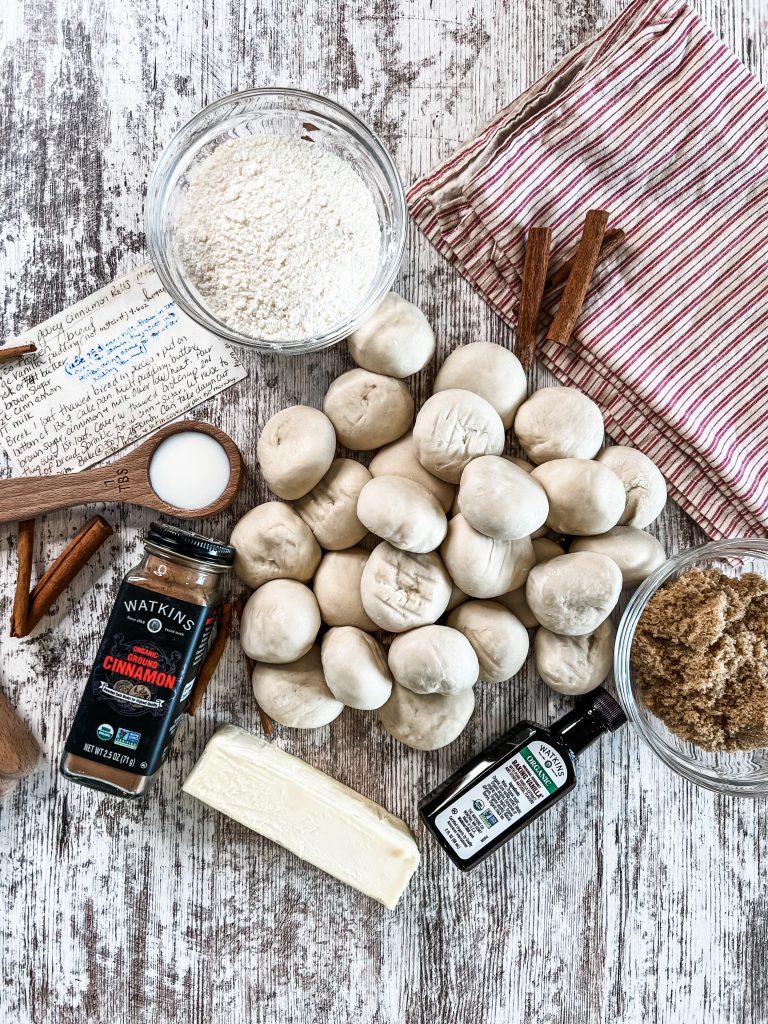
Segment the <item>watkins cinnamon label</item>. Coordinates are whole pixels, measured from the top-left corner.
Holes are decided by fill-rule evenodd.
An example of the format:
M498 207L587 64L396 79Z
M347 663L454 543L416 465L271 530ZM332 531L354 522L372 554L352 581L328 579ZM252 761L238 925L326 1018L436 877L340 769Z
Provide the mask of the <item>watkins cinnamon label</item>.
M143 587L124 583L120 589L65 748L67 753L104 763L138 775L151 775L161 766L169 751L172 738L184 712L207 651L208 642L217 617L217 608L182 601Z

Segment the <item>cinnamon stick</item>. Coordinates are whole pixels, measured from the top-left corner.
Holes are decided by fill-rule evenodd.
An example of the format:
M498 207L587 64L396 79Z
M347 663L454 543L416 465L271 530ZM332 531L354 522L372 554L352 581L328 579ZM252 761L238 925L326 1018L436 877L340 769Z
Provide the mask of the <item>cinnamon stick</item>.
M559 305L547 334L547 339L563 345L568 344L579 317L605 234L609 213L601 210L589 210L586 216L581 237Z
M16 346L10 346L0 347L0 364L28 354L35 353L38 349L33 343Z
M226 601L222 603L216 637L204 661L187 708L187 713L192 716L196 714L213 676L225 650L231 632L233 601Z
M29 609L24 632L17 635L28 635L50 609L88 561L112 534L112 527L100 516L95 516L89 520L52 564L47 569L34 588L30 596Z
M17 577L12 610L11 623L11 636L18 637L26 635L26 625L28 617L30 598L30 588L34 545L35 525L35 519L28 519L19 521L17 539L17 556L18 562Z
M521 295L517 325L516 354L524 369L529 369L534 356L537 332L549 261L552 232L551 227L533 227L528 231L521 289Z
M274 727L272 721L268 714L259 706L257 701L257 708L263 730L267 735L272 735ZM247 669L249 686L252 686L252 678L255 667L255 663L244 651L244 657ZM245 605L245 601L241 595L234 602L234 608L240 624Z
M626 233L621 229L611 229L605 233L595 266L598 266L618 249L626 239ZM573 266L575 258L575 254L547 275L545 286L545 295L556 290L566 282ZM520 305L518 302L513 310L514 317L519 316Z
M612 229L605 233L595 265L597 267L624 243L626 236L622 229ZM565 262L548 276L545 287L546 291L554 290L566 283L575 262L575 255Z

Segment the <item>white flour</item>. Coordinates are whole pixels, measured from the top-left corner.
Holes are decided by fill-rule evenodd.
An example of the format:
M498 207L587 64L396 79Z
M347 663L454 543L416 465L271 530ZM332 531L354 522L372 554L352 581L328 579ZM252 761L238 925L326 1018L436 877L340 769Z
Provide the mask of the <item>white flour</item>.
M231 140L221 145L190 174L189 190L178 222L177 243L180 257L190 278L210 308L224 323L244 333L275 341L306 338L332 328L352 312L369 287L377 269L381 232L372 196L363 181L345 161L314 144L286 136L255 136Z

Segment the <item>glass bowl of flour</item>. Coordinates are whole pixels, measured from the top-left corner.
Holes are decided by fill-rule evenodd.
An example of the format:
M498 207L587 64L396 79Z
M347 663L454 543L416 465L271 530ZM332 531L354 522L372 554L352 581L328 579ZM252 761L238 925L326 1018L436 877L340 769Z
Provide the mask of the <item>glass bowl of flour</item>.
M165 287L179 306L199 324L225 339L264 352L301 353L325 348L348 336L370 315L392 286L402 260L407 230L407 211L402 183L389 152L363 122L338 104L311 93L290 89L257 89L228 96L208 106L178 131L163 151L149 184L146 212L147 241L150 257Z

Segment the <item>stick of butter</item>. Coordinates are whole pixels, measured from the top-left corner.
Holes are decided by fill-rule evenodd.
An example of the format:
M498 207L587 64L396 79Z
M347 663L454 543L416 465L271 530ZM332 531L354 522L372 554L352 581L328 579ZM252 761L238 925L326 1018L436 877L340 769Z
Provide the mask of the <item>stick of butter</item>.
M298 758L236 726L226 725L216 731L184 784L182 790L277 843L340 880L393 909L419 863L419 851L409 827L385 809Z

